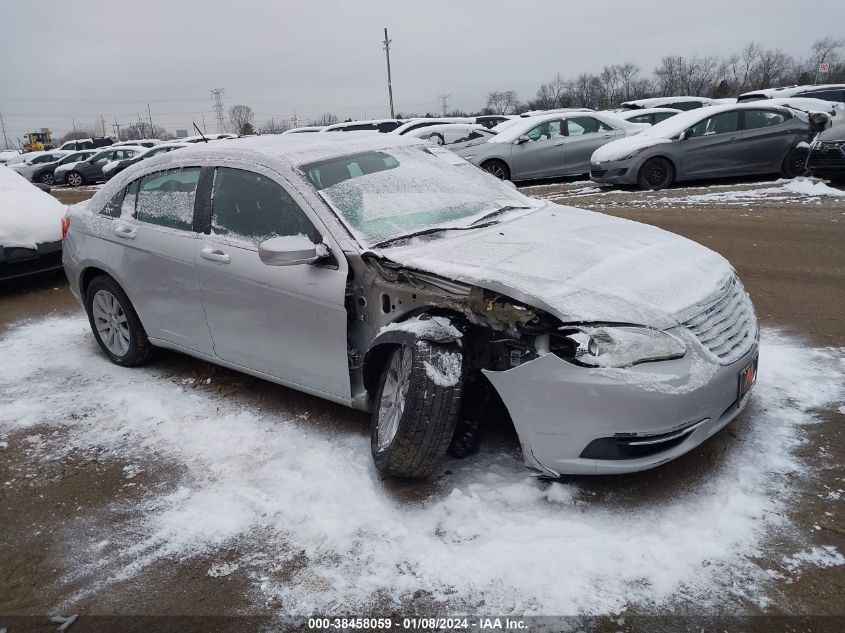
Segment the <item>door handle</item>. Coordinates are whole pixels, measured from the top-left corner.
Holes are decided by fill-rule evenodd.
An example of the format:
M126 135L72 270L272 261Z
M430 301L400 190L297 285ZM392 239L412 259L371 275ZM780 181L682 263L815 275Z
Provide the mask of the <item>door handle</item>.
M113 227L113 232L115 235L124 239L135 239L136 235L136 232L134 228L128 225L121 224Z
M201 257L207 260L222 263L229 263L231 259L229 255L218 249L213 249L208 246L201 248L200 255Z
M560 146L565 144L565 140L560 140L562 141L555 142L554 145L556 146Z
M729 139L730 144L731 143L737 142L741 139L738 137L733 137Z

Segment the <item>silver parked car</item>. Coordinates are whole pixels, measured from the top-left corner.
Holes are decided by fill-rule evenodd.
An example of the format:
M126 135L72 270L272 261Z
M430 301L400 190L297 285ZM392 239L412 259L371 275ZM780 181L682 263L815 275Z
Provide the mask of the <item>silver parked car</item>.
M721 429L745 407L756 372L758 329L752 305L729 262L705 247L651 226L527 197L445 149L397 135L264 136L188 148L135 164L108 182L89 202L71 207L64 222L63 261L72 291L87 311L94 337L105 355L118 365L133 366L148 360L155 346L170 348L371 413L371 450L379 471L403 477L426 477L447 450L463 456L475 445L488 408L503 401L519 435L526 464L539 475L618 473L647 469L684 454Z
M790 179L804 172L804 155L795 150L799 143L808 141L810 126L807 114L790 108L754 102L750 103L707 107L678 114L652 127L635 137L610 143L600 148L592 155L590 174L592 181L604 184L637 184L643 188L660 189L679 181L727 176L779 173Z
M501 179L515 181L589 173L591 155L599 147L616 139L638 133L650 125L631 123L605 113L576 111L567 111L515 119L486 143L456 151L462 156Z
M407 137L420 138L454 151L485 143L496 135L481 124L467 124L456 123L430 126L418 128L407 133Z

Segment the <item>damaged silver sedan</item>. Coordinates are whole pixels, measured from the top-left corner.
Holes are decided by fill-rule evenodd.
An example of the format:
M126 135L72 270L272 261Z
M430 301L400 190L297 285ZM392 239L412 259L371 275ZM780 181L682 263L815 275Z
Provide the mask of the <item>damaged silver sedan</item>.
M452 153L417 140L387 135L326 135L318 140L291 135L234 140L194 147L137 164L110 181L89 202L71 207L64 223L64 265L74 294L86 309L95 339L112 362L129 367L147 361L154 347L170 348L371 413L371 449L380 472L413 479L432 475L446 451L462 456L474 449L492 407L505 406L519 436L526 465L539 475L625 473L653 467L687 452L723 427L743 409L756 376L758 329L752 305L733 269L721 256L691 241L646 225L529 198Z

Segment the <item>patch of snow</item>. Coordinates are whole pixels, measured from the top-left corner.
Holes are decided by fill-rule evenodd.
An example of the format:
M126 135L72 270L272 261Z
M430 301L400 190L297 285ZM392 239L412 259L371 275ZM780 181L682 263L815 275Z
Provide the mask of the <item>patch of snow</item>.
M0 246L36 249L36 244L61 240L61 221L66 207L55 198L37 188L13 170L0 165Z
M421 318L417 316L404 321L394 322L382 327L378 332L377 336L390 331L399 331L411 333L418 338L422 337L429 338L433 340L447 340L460 338L462 334L451 322L448 318L437 316L426 318Z
M220 563L214 565L207 571L207 575L211 577L226 577L239 569L239 565L231 563Z
M253 403L183 388L179 379L154 366L130 369L113 366L97 349L85 318L51 318L10 328L0 339L0 358L16 358L0 375L0 433L49 433L32 444L39 460L57 462L70 453L139 463L149 455L173 462L173 480L146 490L124 525L105 517L96 541L106 538L113 544L105 551L85 542L70 543L75 556L92 552L74 571L56 581L85 587L71 600L95 593L106 584L136 576L156 562L218 556L237 566L254 587L256 606L273 599L289 615L333 610L339 605L351 611L424 592L454 611L513 611L529 614L619 613L631 604L664 605L694 592L700 606L717 603L734 594L763 596L771 575L756 562L775 531L780 544L794 531L787 519L798 481L806 468L793 451L802 443L801 426L816 421L815 410L842 405L845 366L842 349L814 349L773 330L763 331L759 380L736 437L709 472L657 500L618 504L596 500L574 483L545 483L528 476L516 454L485 448L468 459L446 463L454 474L436 479L427 498L408 502L388 493L370 460L369 436L354 425L327 433L296 410L274 414ZM73 530L63 537L80 538ZM830 552L824 560L839 561Z
M436 350L432 357L432 362L423 361L427 376L436 385L440 387L451 387L457 384L461 377L462 369L462 355L457 352Z
M816 546L809 549L803 550L791 556L784 558L784 565L789 571L794 573L806 567L819 567L824 568L845 565L845 557L833 546Z

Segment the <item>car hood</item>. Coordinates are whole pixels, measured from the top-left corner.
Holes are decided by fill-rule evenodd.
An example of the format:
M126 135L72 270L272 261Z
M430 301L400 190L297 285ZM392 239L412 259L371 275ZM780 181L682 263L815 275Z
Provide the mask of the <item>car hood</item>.
M82 162L85 161L76 161L78 162L73 162L58 166L55 171L58 173L66 172L71 170Z
M674 326L693 315L690 311L719 292L734 271L724 258L703 246L662 229L589 211L550 203L535 211L482 229L442 233L438 239L418 238L407 244L378 250L378 254L404 266L484 288L548 311L565 321L602 321L634 323L664 329Z
M845 141L845 124L832 126L818 135L818 140L827 141Z

